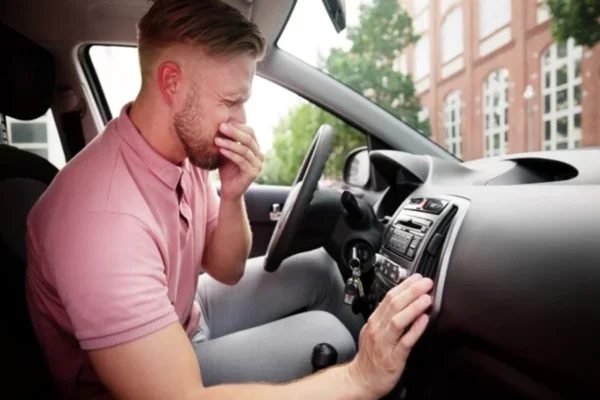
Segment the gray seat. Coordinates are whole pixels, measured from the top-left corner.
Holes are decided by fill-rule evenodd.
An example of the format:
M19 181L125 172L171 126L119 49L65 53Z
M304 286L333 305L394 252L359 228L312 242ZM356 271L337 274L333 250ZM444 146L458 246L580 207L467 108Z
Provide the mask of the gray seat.
M58 172L52 164L37 155L6 145L0 145L0 266L2 270L3 288L0 292L0 300L4 310L0 331L0 342L2 346L0 361L0 389L2 398L27 398L54 399L58 397L29 318L24 291L24 280L26 264L26 218L31 208ZM51 105L55 82L55 66L53 57L50 53L27 38L0 24L0 53L2 57L0 64L0 113L17 119L30 120L45 114Z

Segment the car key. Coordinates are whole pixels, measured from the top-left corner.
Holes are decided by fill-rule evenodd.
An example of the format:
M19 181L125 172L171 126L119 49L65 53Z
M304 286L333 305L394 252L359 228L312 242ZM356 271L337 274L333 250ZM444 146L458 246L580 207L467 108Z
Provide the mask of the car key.
M358 289L358 293L360 298L364 298L365 294L364 295L364 290L362 282L360 279L361 278L356 278L355 281L357 285Z
M344 296L343 300L345 304L349 305L353 304L359 291L359 287L356 281L353 277L350 277L346 282L344 292Z
M352 247L352 253L350 263L352 270L352 277L358 290L358 294L361 299L365 296L364 292L364 288L362 282L360 278L362 273L361 266L361 261L358 255L358 251L357 247Z
M360 278L361 274L361 272L360 268L354 268L352 274L352 278L350 279L353 279L358 290L359 297L363 298L364 296L364 290L362 282Z

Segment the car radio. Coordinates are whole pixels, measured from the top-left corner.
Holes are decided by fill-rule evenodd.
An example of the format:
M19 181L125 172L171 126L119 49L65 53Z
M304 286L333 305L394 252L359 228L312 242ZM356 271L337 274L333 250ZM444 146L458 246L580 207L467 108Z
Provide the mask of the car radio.
M402 208L397 211L385 231L383 244L380 253L376 255L374 264L376 279L374 283L374 299L376 303L381 300L381 296L386 292L401 282L412 273L419 272L419 263L423 260L423 255L435 240L441 238L434 238L442 220L446 219L447 211L452 208L448 200L433 198L412 198L407 201Z
M390 228L389 235L385 244L386 249L409 260L413 260L423 240L433 223L431 219L424 218L404 213L400 213Z

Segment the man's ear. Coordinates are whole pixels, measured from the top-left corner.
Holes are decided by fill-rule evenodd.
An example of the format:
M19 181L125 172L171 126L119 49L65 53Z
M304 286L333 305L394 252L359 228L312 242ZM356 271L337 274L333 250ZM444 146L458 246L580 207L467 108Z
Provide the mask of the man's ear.
M176 100L176 96L179 91L181 91L182 85L182 71L176 63L166 61L159 65L157 72L157 82L164 99L169 105L173 105Z

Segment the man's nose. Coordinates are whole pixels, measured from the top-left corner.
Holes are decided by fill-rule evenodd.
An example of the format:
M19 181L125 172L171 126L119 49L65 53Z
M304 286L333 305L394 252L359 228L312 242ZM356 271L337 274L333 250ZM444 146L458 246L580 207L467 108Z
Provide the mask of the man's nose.
M244 106L239 106L231 113L230 118L233 122L241 123L242 124L246 124L246 115Z

